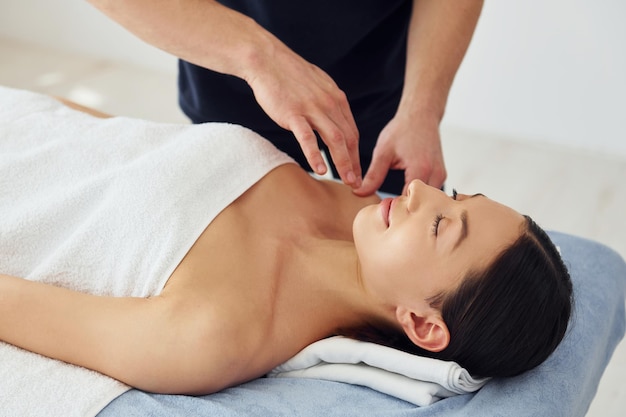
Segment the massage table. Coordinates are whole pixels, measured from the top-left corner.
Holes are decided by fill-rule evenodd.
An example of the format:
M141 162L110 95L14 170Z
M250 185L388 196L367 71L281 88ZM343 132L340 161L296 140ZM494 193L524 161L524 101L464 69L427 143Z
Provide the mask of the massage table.
M125 267L144 258L134 255L122 263L111 265L110 257L100 256L108 241L122 241L129 226L135 234L132 244L142 246L135 253L143 253L154 242L167 242L175 251L164 257L163 243L157 244L158 254L150 266L174 267L180 260L176 251L185 245L176 243L167 228L158 227L156 217L180 212L178 201L190 201L184 215L177 216L176 231L195 218L192 230L203 230L208 221L203 217L218 193L205 191L204 182L195 184L203 193L190 185L180 187L193 163L210 184L221 184L218 178L212 181L206 171L209 164L218 176L232 167L231 158L240 158L244 149L251 157L248 168L238 179L250 175L252 162L282 163L285 159L267 148L267 142L240 127L220 125L202 126L164 125L122 118L101 121L66 108L46 96L0 87L0 106L8 152L13 152L28 143L41 144L18 158L6 158L7 170L3 172L5 205L2 212L10 224L3 231L12 231L19 239L6 239L3 261L8 272L31 274L30 263L45 278L73 276L70 285L136 285L141 280L126 280L127 273L102 272L114 267ZM571 323L565 338L553 355L540 366L515 378L491 379L480 390L465 394L439 396L423 406L401 399L397 391L313 378L262 378L207 396L156 395L133 390L99 374L38 356L5 344L0 389L0 415L31 415L168 416L378 416L584 416L596 392L599 381L615 348L624 335L625 311L626 264L618 254L602 244L563 233L551 232L551 237L560 248L573 280L575 305ZM84 235L84 228L76 228L72 245L68 244L67 227L59 228L64 245L48 245L39 233L37 241L30 238L28 230L49 231L60 223L49 220L58 212L64 215L68 210L57 210L57 193L49 193L54 185L67 194L68 184L80 185L96 197L98 212L86 211L92 224ZM131 151L111 160L121 164L138 148L146 146L145 138L154 144L156 162L167 161L173 153L189 148L184 164L166 172L160 168L168 163L150 163L143 177L133 169L145 166L140 163L130 164L124 181L104 181L96 169L94 181L75 183L75 172L80 166L92 173L92 153L100 158L127 148ZM27 198L35 188L44 190L43 196L53 196L51 209L41 216L42 200L30 205ZM116 215L119 203L132 203L134 194L142 194L142 210L125 210L123 216ZM80 198L64 200L70 209L77 211L92 201L82 192ZM49 148L64 146L56 157L67 157L72 169L47 156ZM28 165L36 175L19 187L6 178L22 181L24 166ZM116 291L116 287L103 293L142 296L142 288ZM77 163L74 145L87 147L85 164ZM180 196L156 199L166 183L170 184L168 193L178 192ZM63 167L53 175L40 169L47 163ZM77 258L78 252L94 249L98 255ZM8 213L19 218L21 227L12 227ZM121 281L93 280L91 276L112 276ZM159 207L149 216L143 215L145 207ZM89 411L79 412L78 401L82 399ZM145 276L169 277L166 270ZM250 183L241 185L241 193L259 177L250 177ZM53 263L39 270L40 258ZM45 136L33 127L33 123L44 126ZM154 192L145 193L145 187L158 184ZM90 259L81 263L76 273L75 259ZM235 142L241 146L238 152L230 152ZM216 143L226 140L229 146L216 147ZM103 189L107 190L107 198L100 201ZM6 200L7 192L13 192L14 199ZM15 251L16 243L23 243L21 251ZM65 412L54 412L63 403ZM256 158L263 151L270 152L263 158ZM196 208L201 215L190 216ZM402 360L401 369L411 360ZM270 169L264 166L258 176Z
M492 379L476 393L452 396L424 407L420 407L366 387L330 381L304 378L261 378L208 396L157 395L131 389L111 402L99 413L97 417L138 416L167 417L178 416L257 416L261 417L274 416L343 416L448 417L529 416L572 417L585 415L596 392L601 377L617 345L624 335L625 322L626 263L616 252L600 243L563 233L549 232L550 236L558 246L570 271L574 287L575 305L571 324L564 340L551 357L538 367L517 377Z

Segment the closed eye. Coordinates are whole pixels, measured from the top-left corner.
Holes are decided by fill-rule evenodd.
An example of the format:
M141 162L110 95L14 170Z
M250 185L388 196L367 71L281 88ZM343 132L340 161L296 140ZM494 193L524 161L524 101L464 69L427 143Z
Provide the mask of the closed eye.
M438 235L438 231L439 225L441 221L444 217L442 214L437 214L432 224L432 233L436 236Z

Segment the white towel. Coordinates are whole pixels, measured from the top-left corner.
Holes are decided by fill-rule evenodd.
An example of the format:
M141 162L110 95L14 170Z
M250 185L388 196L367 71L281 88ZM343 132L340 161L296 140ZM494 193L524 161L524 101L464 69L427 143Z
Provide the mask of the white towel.
M391 348L367 342L363 342L340 336L336 336L312 343L295 356L269 373L268 377L296 377L322 379L365 386L420 406L426 406L444 398L460 394L475 392L485 384L488 379L472 377L467 370L453 362L417 356Z
M33 93L0 87L0 273L46 282L94 294L144 297L158 294L173 271L208 224L227 206L274 167L293 161L255 133L239 126L224 124L187 125L163 124L119 117L103 120L69 109L51 98ZM0 342L0 416L92 416L128 387L101 374L45 358Z

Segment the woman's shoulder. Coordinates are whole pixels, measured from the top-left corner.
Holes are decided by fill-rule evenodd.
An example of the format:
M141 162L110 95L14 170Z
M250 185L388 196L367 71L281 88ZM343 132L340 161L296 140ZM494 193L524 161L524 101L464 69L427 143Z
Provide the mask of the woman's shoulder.
M316 178L295 164L284 164L273 170L263 179L261 187L270 190L264 190L264 194L270 192L281 201L286 204L292 204L304 210L311 209L322 219L327 218L339 219L341 223L346 223L351 227L352 221L360 209L368 205L380 203L380 199L376 194L366 197L360 197L354 194L351 188L337 180L320 179Z

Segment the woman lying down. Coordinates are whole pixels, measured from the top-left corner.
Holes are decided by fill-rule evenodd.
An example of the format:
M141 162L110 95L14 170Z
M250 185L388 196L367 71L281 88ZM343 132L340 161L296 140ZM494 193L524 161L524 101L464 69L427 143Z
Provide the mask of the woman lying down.
M405 195L380 201L378 197L359 198L342 184L316 180L257 135L244 128L228 124L170 125L123 118L100 119L65 107L53 99L21 91L2 88L0 151L0 340L26 350L100 372L139 389L162 393L206 394L262 376L311 343L335 334L361 338L419 354L458 362L476 376L512 376L535 367L550 355L565 334L571 307L571 282L557 250L544 232L531 219L480 194L452 196L414 180Z

